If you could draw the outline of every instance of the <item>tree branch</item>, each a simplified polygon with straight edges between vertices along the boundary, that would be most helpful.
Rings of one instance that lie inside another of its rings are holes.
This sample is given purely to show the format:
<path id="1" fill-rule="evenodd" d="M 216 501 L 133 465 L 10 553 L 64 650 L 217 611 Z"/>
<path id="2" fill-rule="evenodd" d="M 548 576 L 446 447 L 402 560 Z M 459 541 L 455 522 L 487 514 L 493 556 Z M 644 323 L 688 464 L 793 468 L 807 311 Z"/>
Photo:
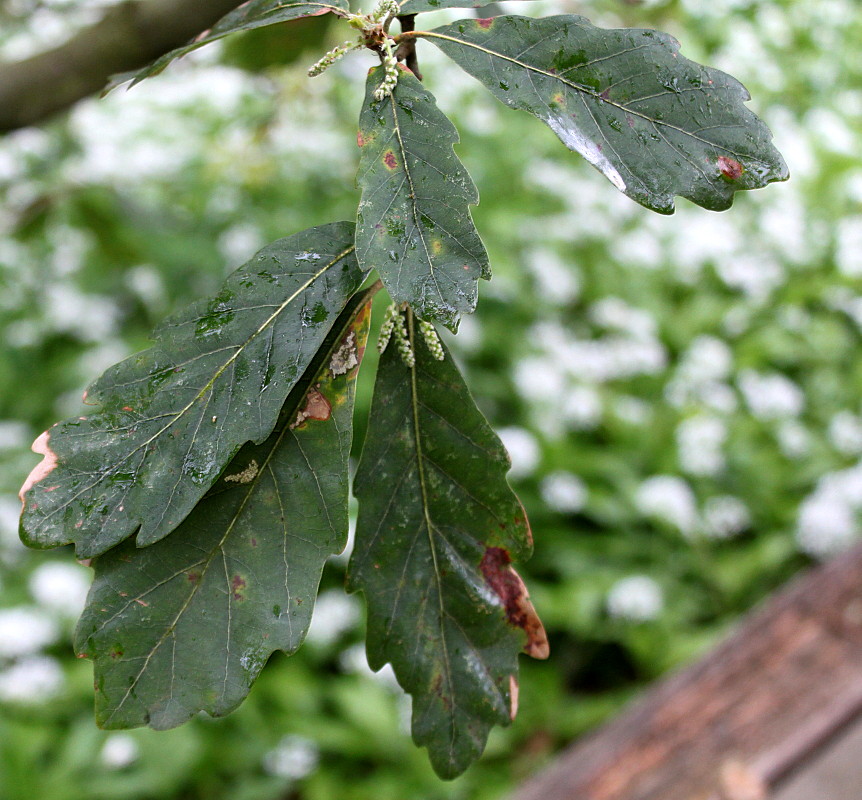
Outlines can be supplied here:
<path id="1" fill-rule="evenodd" d="M 39 123 L 103 88 L 112 75 L 141 67 L 170 50 L 183 44 L 208 28 L 226 13 L 239 5 L 239 0 L 129 0 L 110 9 L 98 23 L 80 32 L 62 46 L 19 62 L 0 65 L 0 133 Z"/>

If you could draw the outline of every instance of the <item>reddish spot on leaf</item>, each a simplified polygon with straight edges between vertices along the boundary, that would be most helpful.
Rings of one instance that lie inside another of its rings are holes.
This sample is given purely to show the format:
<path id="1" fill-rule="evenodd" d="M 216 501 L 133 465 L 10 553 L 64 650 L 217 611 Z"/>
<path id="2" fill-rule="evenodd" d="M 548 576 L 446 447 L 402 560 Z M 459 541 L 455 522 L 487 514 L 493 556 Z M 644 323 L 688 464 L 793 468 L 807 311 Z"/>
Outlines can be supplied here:
<path id="1" fill-rule="evenodd" d="M 110 652 L 110 657 L 114 660 L 121 658 L 124 653 L 123 647 L 117 646 Z"/>
<path id="2" fill-rule="evenodd" d="M 524 630 L 527 636 L 527 641 L 524 649 L 527 654 L 538 659 L 548 658 L 549 646 L 545 630 L 531 602 L 526 588 L 520 576 L 511 566 L 511 559 L 506 549 L 497 547 L 488 547 L 479 565 L 486 581 L 503 603 L 509 624 Z"/>
<path id="3" fill-rule="evenodd" d="M 627 115 L 626 118 L 629 128 L 634 128 L 635 124 L 634 119 L 632 116 Z"/>
<path id="4" fill-rule="evenodd" d="M 78 653 L 77 655 L 76 653 L 76 658 L 81 659 L 85 659 L 90 657 L 87 653 Z"/>
<path id="5" fill-rule="evenodd" d="M 360 148 L 366 145 L 371 139 L 365 137 L 362 131 L 357 131 L 357 144 Z"/>
<path id="6" fill-rule="evenodd" d="M 123 412 L 124 411 L 130 412 L 133 411 L 132 407 L 128 406 L 126 406 L 122 407 Z"/>
<path id="7" fill-rule="evenodd" d="M 600 98 L 608 102 L 609 98 L 609 89 L 606 89 L 600 93 Z"/>
<path id="8" fill-rule="evenodd" d="M 397 168 L 398 164 L 396 157 L 392 150 L 387 150 L 384 154 L 383 158 L 383 162 L 389 170 L 394 170 Z"/>
<path id="9" fill-rule="evenodd" d="M 718 159 L 718 165 L 722 175 L 732 180 L 735 180 L 741 177 L 744 171 L 742 164 L 731 158 L 724 156 L 720 156 Z"/>
<path id="10" fill-rule="evenodd" d="M 33 486 L 46 478 L 57 467 L 57 459 L 56 454 L 49 448 L 50 431 L 45 431 L 35 440 L 32 446 L 32 451 L 43 456 L 42 460 L 31 472 L 25 481 L 19 493 L 19 498 L 22 503 L 22 507 L 26 506 L 24 496 Z"/>
<path id="11" fill-rule="evenodd" d="M 493 25 L 494 19 L 492 18 L 481 18 L 476 20 L 477 24 L 484 29 L 489 29 Z"/>
<path id="12" fill-rule="evenodd" d="M 139 598 L 136 598 L 134 602 L 143 607 L 148 607 L 150 604 L 144 601 Z"/>
<path id="13" fill-rule="evenodd" d="M 231 587 L 233 598 L 238 601 L 244 601 L 245 597 L 244 591 L 247 585 L 246 580 L 239 575 L 235 575 L 231 580 Z"/>
<path id="14" fill-rule="evenodd" d="M 200 572 L 193 571 L 189 571 L 191 572 L 186 573 L 187 579 L 190 583 L 195 584 L 200 580 L 201 576 Z"/>
<path id="15" fill-rule="evenodd" d="M 519 703 L 519 685 L 515 676 L 510 674 L 510 719 L 514 721 L 517 715 Z"/>
<path id="16" fill-rule="evenodd" d="M 306 396 L 306 403 L 304 408 L 299 411 L 294 422 L 289 428 L 294 429 L 302 425 L 310 419 L 322 421 L 329 420 L 331 413 L 331 405 L 325 396 L 321 393 L 317 387 L 312 387 Z"/>

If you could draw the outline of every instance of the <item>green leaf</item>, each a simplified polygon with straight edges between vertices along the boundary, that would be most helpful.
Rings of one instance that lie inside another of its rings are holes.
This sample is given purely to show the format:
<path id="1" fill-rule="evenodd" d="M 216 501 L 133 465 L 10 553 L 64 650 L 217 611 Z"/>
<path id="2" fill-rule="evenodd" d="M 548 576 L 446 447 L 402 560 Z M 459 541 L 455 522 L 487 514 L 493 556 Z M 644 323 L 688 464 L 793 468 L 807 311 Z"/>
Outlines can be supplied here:
<path id="1" fill-rule="evenodd" d="M 285 402 L 275 432 L 261 445 L 246 445 L 206 496 L 172 535 L 153 546 L 138 550 L 130 540 L 94 560 L 95 580 L 76 634 L 76 651 L 94 660 L 97 719 L 102 728 L 121 728 L 145 725 L 161 730 L 179 725 L 201 710 L 220 717 L 240 705 L 269 656 L 278 649 L 291 653 L 298 649 L 308 629 L 324 560 L 345 546 L 348 523 L 348 461 L 352 439 L 352 420 L 355 379 L 366 343 L 372 290 L 354 298 L 338 320 L 312 365 Z"/>
<path id="2" fill-rule="evenodd" d="M 366 440 L 353 489 L 360 504 L 355 546 L 349 571 L 349 589 L 364 591 L 368 607 L 367 653 L 370 666 L 377 670 L 390 661 L 401 686 L 413 696 L 413 739 L 428 748 L 433 767 L 442 777 L 455 777 L 482 753 L 491 726 L 509 724 L 517 707 L 517 654 L 523 648 L 536 657 L 547 656 L 547 640 L 521 581 L 508 562 L 528 558 L 533 544 L 523 508 L 505 480 L 510 461 L 502 445 L 475 405 L 450 355 L 436 362 L 416 332 L 415 316 L 408 314 L 408 333 L 417 359 L 414 369 L 405 366 L 394 344 L 381 357 Z"/>
<path id="3" fill-rule="evenodd" d="M 399 15 L 413 14 L 451 8 L 479 8 L 490 5 L 495 0 L 402 0 L 399 4 Z"/>
<path id="4" fill-rule="evenodd" d="M 679 43 L 669 35 L 651 30 L 599 29 L 580 16 L 556 16 L 543 19 L 503 16 L 488 20 L 462 20 L 418 35 L 429 39 L 508 106 L 530 112 L 549 125 L 567 147 L 580 153 L 632 199 L 658 212 L 673 213 L 675 195 L 681 195 L 706 208 L 721 211 L 731 206 L 735 191 L 758 188 L 788 177 L 787 165 L 772 144 L 769 130 L 743 103 L 751 98 L 740 82 L 720 71 L 697 64 L 678 55 Z"/>
<path id="5" fill-rule="evenodd" d="M 305 17 L 316 16 L 330 12 L 345 13 L 349 10 L 347 0 L 332 0 L 332 2 L 283 2 L 283 0 L 250 0 L 221 18 L 212 28 L 190 43 L 167 53 L 139 72 L 126 73 L 112 80 L 109 89 L 134 78 L 132 86 L 145 79 L 159 74 L 173 61 L 200 47 L 223 38 L 231 34 L 272 25 Z"/>
<path id="6" fill-rule="evenodd" d="M 160 325 L 155 346 L 110 368 L 85 394 L 86 401 L 102 405 L 94 414 L 58 423 L 36 440 L 34 451 L 45 455 L 20 491 L 24 507 L 21 523 L 22 540 L 33 547 L 48 547 L 75 542 L 79 558 L 99 555 L 140 529 L 136 540 L 141 547 L 160 540 L 179 525 L 246 441 L 262 442 L 272 431 L 286 397 L 299 380 L 339 314 L 365 278 L 353 255 L 354 225 L 344 222 L 312 228 L 267 246 L 228 278 L 218 296 L 197 303 Z"/>
<path id="7" fill-rule="evenodd" d="M 455 331 L 460 312 L 473 312 L 477 301 L 479 277 L 490 278 L 487 254 L 470 217 L 469 206 L 478 204 L 478 192 L 467 172 L 454 153 L 452 145 L 460 141 L 456 129 L 437 107 L 433 97 L 408 70 L 402 69 L 393 94 L 378 103 L 372 95 L 383 79 L 382 67 L 369 72 L 357 139 L 361 149 L 358 183 L 362 191 L 358 214 L 356 246 L 358 263 L 365 269 L 376 268 L 394 301 L 407 301 L 421 318 L 439 320 Z"/>

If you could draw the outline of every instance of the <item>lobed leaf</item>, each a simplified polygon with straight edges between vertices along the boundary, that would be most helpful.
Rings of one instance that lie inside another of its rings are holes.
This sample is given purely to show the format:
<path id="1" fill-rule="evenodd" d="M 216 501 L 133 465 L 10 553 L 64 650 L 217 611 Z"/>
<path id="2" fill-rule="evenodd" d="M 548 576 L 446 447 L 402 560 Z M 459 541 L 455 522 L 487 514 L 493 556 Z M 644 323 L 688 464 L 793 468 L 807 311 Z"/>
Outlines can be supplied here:
<path id="1" fill-rule="evenodd" d="M 415 335 L 415 317 L 408 313 L 408 331 L 416 356 L 415 368 L 406 367 L 394 345 L 381 356 L 366 439 L 353 490 L 360 504 L 355 546 L 349 570 L 348 589 L 364 591 L 368 607 L 367 653 L 370 666 L 377 670 L 390 661 L 401 686 L 413 696 L 413 737 L 417 744 L 427 746 L 433 766 L 442 777 L 455 777 L 482 753 L 491 726 L 509 724 L 517 709 L 517 654 L 524 647 L 532 656 L 547 657 L 547 640 L 523 584 L 509 561 L 528 558 L 533 543 L 522 506 L 505 481 L 510 461 L 502 445 L 476 407 L 450 355 L 437 362 Z"/>
<path id="2" fill-rule="evenodd" d="M 658 212 L 673 213 L 675 195 L 680 195 L 708 209 L 723 210 L 731 206 L 735 191 L 758 188 L 788 177 L 787 166 L 771 142 L 771 132 L 743 103 L 751 98 L 745 88 L 731 76 L 680 57 L 679 44 L 672 36 L 651 30 L 599 29 L 582 17 L 569 15 L 535 19 L 509 15 L 485 20 L 462 20 L 418 35 L 429 39 L 508 106 L 527 111 L 545 122 L 568 148 L 578 152 L 632 199 Z"/>
<path id="3" fill-rule="evenodd" d="M 33 450 L 45 456 L 22 487 L 21 537 L 29 546 L 48 547 L 75 542 L 79 558 L 99 555 L 140 529 L 136 540 L 141 547 L 156 542 L 176 528 L 203 496 L 241 446 L 248 441 L 262 442 L 272 431 L 285 400 L 323 342 L 335 320 L 365 278 L 353 255 L 354 225 L 344 222 L 312 228 L 267 246 L 231 276 L 213 299 L 201 301 L 163 323 L 157 331 L 155 346 L 110 368 L 85 394 L 85 399 L 102 407 L 92 415 L 60 422 L 38 438 Z"/>
<path id="4" fill-rule="evenodd" d="M 103 728 L 125 728 L 147 724 L 159 730 L 177 726 L 201 710 L 220 717 L 240 705 L 269 656 L 278 648 L 289 654 L 298 649 L 308 629 L 324 560 L 345 546 L 348 523 L 348 461 L 352 439 L 352 419 L 355 381 L 367 338 L 372 290 L 354 298 L 335 325 L 312 366 L 287 398 L 274 433 L 261 445 L 246 444 L 217 483 L 172 535 L 152 546 L 138 550 L 130 540 L 94 560 L 95 580 L 76 634 L 76 651 L 95 661 L 97 720 Z"/>
<path id="5" fill-rule="evenodd" d="M 131 79 L 134 85 L 149 77 L 160 74 L 173 61 L 203 46 L 232 34 L 305 17 L 315 16 L 330 12 L 345 13 L 350 9 L 347 0 L 333 0 L 325 2 L 270 0 L 250 0 L 223 17 L 210 29 L 185 46 L 173 50 L 162 56 L 142 70 L 121 75 L 112 80 L 108 90 Z"/>
<path id="6" fill-rule="evenodd" d="M 382 80 L 382 67 L 369 72 L 357 139 L 361 149 L 358 183 L 363 193 L 359 204 L 356 241 L 358 260 L 363 269 L 376 268 L 394 301 L 408 302 L 420 317 L 439 320 L 455 331 L 460 313 L 474 311 L 478 295 L 477 280 L 490 277 L 487 254 L 470 216 L 469 207 L 478 203 L 478 191 L 451 146 L 459 141 L 457 130 L 437 107 L 434 98 L 410 72 L 403 67 L 393 94 L 382 101 L 375 101 L 372 94 Z"/>

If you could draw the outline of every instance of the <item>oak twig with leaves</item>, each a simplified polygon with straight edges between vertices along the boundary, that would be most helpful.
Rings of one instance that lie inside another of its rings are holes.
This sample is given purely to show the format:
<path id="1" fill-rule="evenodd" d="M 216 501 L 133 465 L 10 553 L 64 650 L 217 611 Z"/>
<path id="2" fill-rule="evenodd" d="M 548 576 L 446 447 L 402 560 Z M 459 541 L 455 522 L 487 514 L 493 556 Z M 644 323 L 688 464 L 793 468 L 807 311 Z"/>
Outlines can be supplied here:
<path id="1" fill-rule="evenodd" d="M 632 199 L 657 212 L 672 213 L 677 194 L 714 211 L 729 208 L 735 192 L 786 179 L 788 173 L 765 125 L 744 104 L 750 96 L 733 77 L 683 58 L 673 37 L 650 30 L 603 30 L 579 16 L 467 18 L 432 30 L 417 30 L 415 16 L 423 11 L 478 5 L 470 0 L 383 0 L 368 14 L 350 13 L 345 0 L 302 2 L 252 0 L 240 6 L 189 45 L 167 54 L 131 79 L 137 82 L 158 73 L 184 53 L 236 32 L 326 13 L 342 17 L 352 36 L 308 69 L 313 77 L 353 50 L 370 50 L 381 63 L 370 70 L 358 129 L 360 201 L 356 220 L 318 226 L 270 244 L 227 279 L 221 291 L 164 321 L 151 348 L 112 367 L 84 394 L 94 413 L 56 424 L 33 444 L 44 457 L 22 487 L 21 538 L 35 548 L 74 544 L 79 558 L 91 559 L 96 578 L 76 634 L 76 650 L 95 662 L 97 720 L 105 728 L 177 726 L 202 710 L 219 717 L 238 706 L 273 651 L 295 652 L 306 635 L 324 560 L 345 547 L 354 386 L 365 348 L 373 296 L 384 286 L 391 300 L 378 341 L 381 356 L 366 440 L 354 485 L 360 512 L 347 589 L 364 592 L 368 605 L 367 654 L 373 669 L 391 663 L 400 684 L 413 698 L 413 735 L 442 777 L 455 777 L 482 753 L 491 726 L 509 724 L 518 709 L 517 653 L 548 657 L 548 639 L 513 563 L 529 557 L 533 542 L 524 510 L 507 483 L 508 455 L 478 410 L 433 325 L 457 329 L 460 316 L 476 308 L 479 278 L 490 279 L 489 259 L 469 213 L 479 194 L 453 149 L 459 135 L 420 80 L 418 41 L 437 46 L 508 106 L 532 113 Z"/>

